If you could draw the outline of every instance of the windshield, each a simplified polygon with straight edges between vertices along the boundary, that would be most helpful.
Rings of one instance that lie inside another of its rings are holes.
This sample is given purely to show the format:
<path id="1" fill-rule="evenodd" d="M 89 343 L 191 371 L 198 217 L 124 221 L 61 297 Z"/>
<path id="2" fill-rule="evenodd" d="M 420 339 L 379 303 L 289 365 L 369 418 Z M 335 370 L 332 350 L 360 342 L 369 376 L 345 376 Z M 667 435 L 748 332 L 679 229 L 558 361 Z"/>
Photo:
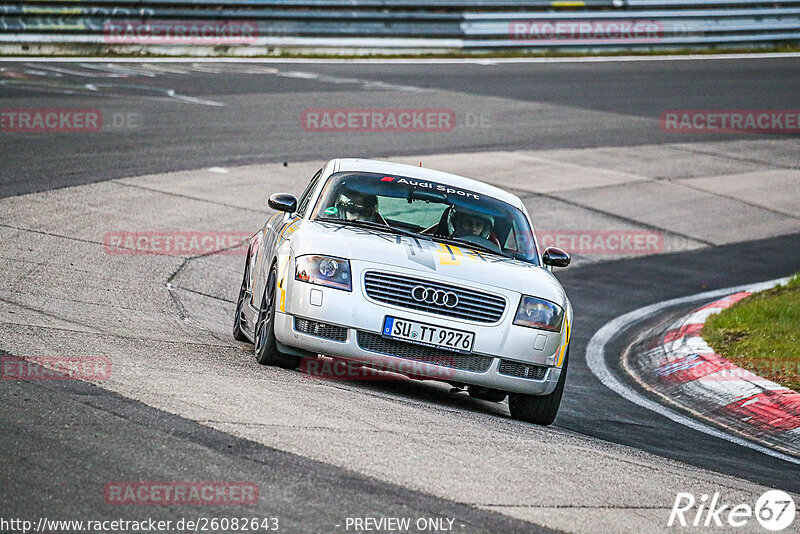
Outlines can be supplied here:
<path id="1" fill-rule="evenodd" d="M 392 175 L 358 172 L 341 172 L 333 175 L 328 181 L 312 215 L 312 220 L 338 220 L 344 224 L 381 226 L 449 243 L 454 242 L 539 265 L 534 238 L 526 216 L 518 209 L 504 202 L 486 195 L 444 184 Z"/>

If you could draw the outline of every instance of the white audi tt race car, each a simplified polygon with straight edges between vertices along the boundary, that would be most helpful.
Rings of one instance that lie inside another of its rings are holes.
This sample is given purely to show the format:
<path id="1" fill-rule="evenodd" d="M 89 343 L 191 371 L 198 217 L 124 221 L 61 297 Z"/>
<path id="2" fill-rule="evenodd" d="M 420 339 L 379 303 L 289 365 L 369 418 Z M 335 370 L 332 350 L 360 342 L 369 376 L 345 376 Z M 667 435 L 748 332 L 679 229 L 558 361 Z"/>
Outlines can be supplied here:
<path id="1" fill-rule="evenodd" d="M 551 272 L 553 266 L 566 267 L 571 259 L 561 249 L 549 248 L 540 253 L 528 213 L 518 197 L 485 183 L 430 169 L 363 159 L 333 159 L 315 174 L 299 199 L 289 194 L 272 194 L 268 205 L 277 212 L 250 241 L 232 330 L 236 340 L 253 342 L 258 363 L 296 369 L 303 359 L 323 355 L 416 378 L 444 380 L 478 398 L 500 402 L 508 396 L 511 417 L 533 423 L 549 425 L 557 414 L 565 384 L 573 310 L 564 290 Z"/>

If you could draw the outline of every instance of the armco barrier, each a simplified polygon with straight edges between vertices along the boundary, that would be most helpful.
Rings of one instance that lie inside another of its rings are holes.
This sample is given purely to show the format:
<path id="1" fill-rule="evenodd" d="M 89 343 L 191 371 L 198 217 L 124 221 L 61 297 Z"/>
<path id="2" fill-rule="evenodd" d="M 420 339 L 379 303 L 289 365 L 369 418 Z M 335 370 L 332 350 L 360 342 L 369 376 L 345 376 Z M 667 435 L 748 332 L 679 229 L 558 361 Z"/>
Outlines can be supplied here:
<path id="1" fill-rule="evenodd" d="M 80 0 L 40 0 L 0 6 L 0 49 L 38 45 L 87 45 L 108 50 L 183 45 L 209 45 L 230 52 L 237 47 L 247 47 L 253 54 L 283 48 L 374 49 L 527 50 L 556 49 L 624 49 L 793 44 L 800 42 L 800 0 L 776 2 L 769 0 L 587 0 L 583 1 L 499 0 Z"/>

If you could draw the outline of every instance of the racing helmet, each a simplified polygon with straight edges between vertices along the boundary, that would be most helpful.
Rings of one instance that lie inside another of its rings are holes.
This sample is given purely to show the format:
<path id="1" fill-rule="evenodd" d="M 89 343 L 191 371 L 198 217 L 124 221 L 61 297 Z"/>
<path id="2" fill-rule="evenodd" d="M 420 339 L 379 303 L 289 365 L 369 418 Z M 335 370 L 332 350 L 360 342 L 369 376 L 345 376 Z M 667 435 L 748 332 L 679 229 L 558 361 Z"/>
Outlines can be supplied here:
<path id="1" fill-rule="evenodd" d="M 377 195 L 349 190 L 345 190 L 339 194 L 334 204 L 337 216 L 342 219 L 349 219 L 372 220 L 376 216 L 378 204 Z"/>
<path id="2" fill-rule="evenodd" d="M 489 239 L 495 222 L 493 217 L 475 210 L 458 206 L 453 206 L 450 210 L 447 220 L 448 229 L 451 236 L 459 237 L 467 235 L 474 235 L 479 236 L 485 239 Z"/>

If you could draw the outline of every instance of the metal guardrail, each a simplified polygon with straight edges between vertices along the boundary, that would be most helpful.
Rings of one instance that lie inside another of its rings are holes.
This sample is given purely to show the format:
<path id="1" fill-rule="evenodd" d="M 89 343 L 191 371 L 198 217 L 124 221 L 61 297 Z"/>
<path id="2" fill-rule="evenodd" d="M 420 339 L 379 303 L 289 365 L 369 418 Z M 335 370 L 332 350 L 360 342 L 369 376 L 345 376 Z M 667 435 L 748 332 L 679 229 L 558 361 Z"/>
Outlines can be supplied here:
<path id="1" fill-rule="evenodd" d="M 741 45 L 780 43 L 800 43 L 800 0 L 586 0 L 582 1 L 500 0 L 40 0 L 0 6 L 0 45 L 73 44 L 105 45 L 111 49 L 122 46 L 201 45 L 232 47 L 278 47 L 416 49 L 456 49 L 485 50 L 563 48 L 642 48 Z M 210 35 L 198 35 L 198 28 L 213 28 Z"/>
<path id="2" fill-rule="evenodd" d="M 354 10 L 369 8 L 403 8 L 410 9 L 447 8 L 463 11 L 467 9 L 495 9 L 499 8 L 520 9 L 533 9 L 570 8 L 577 9 L 612 8 L 621 6 L 621 0 L 586 0 L 580 1 L 562 0 L 38 0 L 34 2 L 15 2 L 21 5 L 39 5 L 46 2 L 50 4 L 75 5 L 76 1 L 94 5 L 123 6 L 141 5 L 152 6 L 203 6 L 208 7 L 229 6 L 284 7 L 348 8 Z M 751 4 L 766 3 L 766 0 L 756 0 Z"/>

